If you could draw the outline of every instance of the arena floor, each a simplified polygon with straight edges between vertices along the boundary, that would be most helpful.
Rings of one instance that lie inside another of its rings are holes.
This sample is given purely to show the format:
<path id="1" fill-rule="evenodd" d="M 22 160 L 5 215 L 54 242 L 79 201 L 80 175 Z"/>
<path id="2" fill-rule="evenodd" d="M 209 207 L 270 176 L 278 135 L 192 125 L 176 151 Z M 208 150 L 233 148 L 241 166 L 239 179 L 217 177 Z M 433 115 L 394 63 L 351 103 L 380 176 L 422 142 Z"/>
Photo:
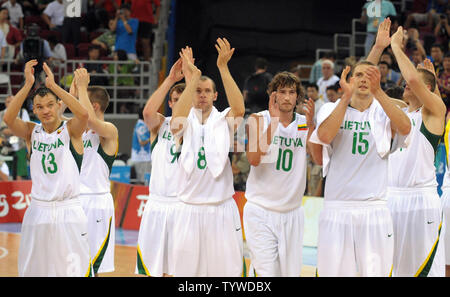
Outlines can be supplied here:
<path id="1" fill-rule="evenodd" d="M 99 276 L 110 277 L 140 277 L 134 273 L 136 261 L 136 247 L 138 231 L 132 230 L 116 229 L 115 264 L 115 271 L 110 273 L 99 274 Z M 18 276 L 17 263 L 17 259 L 20 240 L 20 228 L 21 224 L 13 223 L 4 223 L 0 225 L 0 277 L 14 277 Z M 315 273 L 316 257 L 316 248 L 310 247 L 303 247 L 303 264 L 301 276 L 309 277 L 313 277 Z M 247 260 L 247 265 L 249 265 L 248 254 L 245 250 L 244 255 Z"/>

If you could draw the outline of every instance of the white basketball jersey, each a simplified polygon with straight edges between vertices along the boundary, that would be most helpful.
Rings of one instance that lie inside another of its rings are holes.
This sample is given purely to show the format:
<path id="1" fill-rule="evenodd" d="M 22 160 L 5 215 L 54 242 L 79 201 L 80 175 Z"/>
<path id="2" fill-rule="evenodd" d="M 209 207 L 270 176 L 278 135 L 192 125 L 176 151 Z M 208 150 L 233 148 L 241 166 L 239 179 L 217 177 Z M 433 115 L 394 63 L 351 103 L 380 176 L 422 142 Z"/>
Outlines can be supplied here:
<path id="1" fill-rule="evenodd" d="M 92 130 L 83 133 L 84 155 L 81 170 L 81 177 L 80 193 L 85 194 L 101 194 L 110 192 L 110 174 L 113 162 L 114 162 L 115 156 L 110 156 L 105 153 L 100 142 L 100 136 Z"/>
<path id="2" fill-rule="evenodd" d="M 362 112 L 349 106 L 348 106 L 342 123 L 339 131 L 331 144 L 332 152 L 329 165 L 329 170 L 326 178 L 324 198 L 328 201 L 354 201 L 385 200 L 388 172 L 388 156 L 382 159 L 377 152 L 375 140 L 372 134 L 369 119 L 369 108 Z M 380 117 L 387 116 L 381 109 Z"/>
<path id="3" fill-rule="evenodd" d="M 31 198 L 44 201 L 61 201 L 79 196 L 80 180 L 80 172 L 83 155 L 79 155 L 72 146 L 66 122 L 63 122 L 57 130 L 50 134 L 45 131 L 41 124 L 36 124 L 31 135 L 31 146 L 30 169 L 32 183 Z"/>
<path id="4" fill-rule="evenodd" d="M 180 179 L 178 197 L 182 202 L 193 204 L 217 204 L 229 199 L 234 195 L 233 177 L 230 160 L 227 160 L 223 171 L 215 179 L 207 166 L 205 151 L 203 144 L 206 129 L 205 124 L 195 131 L 193 137 L 200 138 L 201 140 L 194 149 L 195 151 L 195 156 L 194 167 L 191 173 L 187 174 L 185 170 L 180 165 Z M 188 117 L 188 121 L 198 121 L 197 117 L 192 118 Z"/>
<path id="5" fill-rule="evenodd" d="M 411 120 L 410 143 L 407 148 L 400 148 L 390 155 L 389 162 L 388 186 L 393 187 L 436 187 L 437 183 L 434 163 L 436 150 L 440 140 L 440 136 L 431 134 L 425 127 L 422 120 L 422 114 L 421 109 L 412 112 L 408 112 L 407 108 L 403 108 L 405 112 Z"/>
<path id="6" fill-rule="evenodd" d="M 149 193 L 165 197 L 176 197 L 177 195 L 179 176 L 179 167 L 178 158 L 179 154 L 177 151 L 174 137 L 171 132 L 170 127 L 170 123 L 171 117 L 166 117 L 158 132 L 158 136 L 155 143 L 152 144 L 152 154 L 151 152 L 152 163 L 151 176 L 149 188 Z"/>
<path id="7" fill-rule="evenodd" d="M 250 172 L 247 180 L 245 197 L 251 202 L 270 210 L 282 212 L 286 212 L 301 206 L 306 184 L 306 142 L 308 130 L 305 116 L 295 113 L 295 119 L 286 128 L 280 123 L 272 139 L 271 150 L 276 150 L 277 158 L 275 162 L 266 163 L 262 162 L 257 166 L 251 166 Z M 266 131 L 270 123 L 270 112 L 266 110 L 259 113 L 264 118 L 264 131 Z"/>

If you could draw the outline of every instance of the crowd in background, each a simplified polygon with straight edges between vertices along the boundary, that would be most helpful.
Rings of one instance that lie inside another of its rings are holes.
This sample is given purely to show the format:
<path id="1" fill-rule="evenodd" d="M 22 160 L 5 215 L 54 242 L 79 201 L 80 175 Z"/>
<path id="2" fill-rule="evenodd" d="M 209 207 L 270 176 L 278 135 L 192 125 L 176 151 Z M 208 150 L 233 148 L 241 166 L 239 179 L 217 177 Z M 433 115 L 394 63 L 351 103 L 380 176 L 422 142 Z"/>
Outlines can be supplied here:
<path id="1" fill-rule="evenodd" d="M 62 0 L 0 0 L 0 61 L 6 58 L 13 59 L 21 66 L 29 57 L 29 45 L 24 42 L 29 36 L 42 36 L 41 58 L 54 66 L 68 59 L 90 60 L 99 62 L 84 65 L 91 75 L 91 83 L 105 86 L 114 84 L 112 80 L 105 76 L 95 76 L 96 73 L 133 73 L 141 61 L 149 61 L 151 57 L 151 30 L 158 23 L 160 0 L 106 0 L 82 1 L 83 18 L 66 18 L 62 9 Z M 371 2 L 367 2 L 362 8 L 360 20 L 366 27 L 366 37 L 364 47 L 364 56 L 358 57 L 354 56 L 342 57 L 339 52 L 328 51 L 312 65 L 307 83 L 303 85 L 305 97 L 314 99 L 316 114 L 325 102 L 335 102 L 341 95 L 339 80 L 342 70 L 348 65 L 353 66 L 360 60 L 367 56 L 375 40 L 379 24 L 388 16 L 391 20 L 391 35 L 395 32 L 399 26 L 403 26 L 408 37 L 404 40 L 404 50 L 414 64 L 418 65 L 428 58 L 433 62 L 442 99 L 450 111 L 450 58 L 449 45 L 450 27 L 449 23 L 450 7 L 447 0 L 414 0 L 411 11 L 399 12 L 389 0 L 382 0 L 380 17 L 373 17 L 367 11 Z M 245 80 L 242 90 L 246 106 L 246 115 L 267 109 L 268 96 L 266 89 L 274 74 L 267 72 L 271 62 L 259 57 L 255 62 L 255 71 Z M 381 87 L 392 97 L 401 98 L 404 82 L 391 50 L 389 46 L 382 55 L 378 65 L 381 75 Z M 139 175 L 138 180 L 142 181 L 145 171 L 149 172 L 151 167 L 150 161 L 149 136 L 143 124 L 138 120 L 133 138 L 133 158 L 145 165 L 135 172 Z M 234 152 L 230 154 L 236 190 L 244 191 L 250 167 L 244 152 Z M 308 182 L 306 195 L 323 196 L 323 181 L 321 175 L 321 167 L 308 160 Z M 139 113 L 138 107 L 123 103 L 119 108 L 122 113 Z M 133 77 L 120 77 L 116 83 L 121 86 L 131 86 L 136 83 Z M 108 67 L 102 64 L 102 60 L 130 61 L 130 63 L 116 66 L 112 64 Z M 294 66 L 290 71 L 298 75 L 302 81 L 306 81 L 299 67 Z M 22 154 L 21 147 L 17 142 L 12 154 Z M 306 98 L 301 98 L 296 112 L 303 113 L 302 101 Z M 24 19 L 32 20 L 36 25 L 27 27 Z M 15 176 L 21 176 L 23 169 L 14 168 Z M 148 154 L 148 158 L 137 157 L 141 150 Z M 120 95 L 132 98 L 137 94 L 132 92 Z M 5 178 L 1 174 L 12 175 L 3 169 L 0 173 L 0 179 Z M 8 139 L 7 131 L 1 130 L 5 139 Z M 66 83 L 70 85 L 70 78 Z M 9 171 L 13 170 L 11 164 Z"/>

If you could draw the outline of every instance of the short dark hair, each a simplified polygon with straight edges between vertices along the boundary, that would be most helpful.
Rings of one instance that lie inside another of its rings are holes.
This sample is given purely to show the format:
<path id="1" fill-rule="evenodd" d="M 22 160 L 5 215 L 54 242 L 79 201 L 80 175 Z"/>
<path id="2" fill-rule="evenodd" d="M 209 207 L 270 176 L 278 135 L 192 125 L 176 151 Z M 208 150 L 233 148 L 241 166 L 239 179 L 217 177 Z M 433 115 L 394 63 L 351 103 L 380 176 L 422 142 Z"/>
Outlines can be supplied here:
<path id="1" fill-rule="evenodd" d="M 389 97 L 397 99 L 401 99 L 403 98 L 404 88 L 399 86 L 394 86 L 389 88 L 385 91 L 385 92 Z"/>
<path id="2" fill-rule="evenodd" d="M 307 84 L 305 87 L 306 89 L 311 88 L 315 88 L 318 92 L 319 89 L 317 85 L 315 84 L 309 83 L 311 84 Z"/>
<path id="3" fill-rule="evenodd" d="M 265 58 L 259 57 L 257 59 L 256 57 L 255 64 L 255 69 L 266 69 L 268 65 L 268 61 Z"/>
<path id="4" fill-rule="evenodd" d="M 95 102 L 99 104 L 102 112 L 105 112 L 109 104 L 110 98 L 109 94 L 105 88 L 100 86 L 90 86 L 88 87 L 89 97 L 90 101 L 93 103 Z"/>
<path id="5" fill-rule="evenodd" d="M 425 84 L 429 84 L 431 87 L 430 91 L 433 92 L 434 92 L 436 85 L 436 78 L 434 74 L 428 70 L 421 68 L 420 68 L 416 70 L 421 74 L 422 74 L 422 77 Z"/>
<path id="6" fill-rule="evenodd" d="M 93 50 L 99 50 L 100 52 L 101 47 L 99 45 L 93 44 L 88 47 L 88 52 L 92 51 Z"/>
<path id="7" fill-rule="evenodd" d="M 339 88 L 336 84 L 332 85 L 331 85 L 326 88 L 326 91 L 330 90 L 334 90 L 334 91 L 338 92 Z"/>
<path id="8" fill-rule="evenodd" d="M 440 52 L 444 52 L 444 49 L 442 45 L 438 43 L 435 43 L 431 45 L 430 49 L 434 48 L 438 48 L 442 51 Z"/>
<path id="9" fill-rule="evenodd" d="M 383 64 L 381 65 L 386 65 L 388 68 L 389 70 L 391 68 L 390 64 L 384 61 L 381 61 L 377 64 L 379 65 Z"/>
<path id="10" fill-rule="evenodd" d="M 36 89 L 32 95 L 32 97 L 33 101 L 35 97 L 38 96 L 43 97 L 49 94 L 53 95 L 58 102 L 59 99 L 55 93 L 53 91 L 46 87 L 38 87 L 40 88 Z"/>
<path id="11" fill-rule="evenodd" d="M 303 98 L 305 93 L 303 87 L 299 78 L 294 74 L 290 72 L 284 71 L 276 74 L 268 85 L 267 92 L 269 95 L 276 90 L 281 87 L 291 86 L 294 85 L 296 89 L 298 97 L 297 96 L 297 101 Z"/>

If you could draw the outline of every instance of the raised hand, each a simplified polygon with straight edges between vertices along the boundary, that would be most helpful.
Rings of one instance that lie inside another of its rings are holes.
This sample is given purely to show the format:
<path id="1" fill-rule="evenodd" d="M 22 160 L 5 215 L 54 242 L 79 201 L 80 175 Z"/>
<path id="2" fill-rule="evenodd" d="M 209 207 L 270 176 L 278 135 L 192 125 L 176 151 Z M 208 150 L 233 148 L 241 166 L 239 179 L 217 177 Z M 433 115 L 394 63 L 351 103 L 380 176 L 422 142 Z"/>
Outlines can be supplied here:
<path id="1" fill-rule="evenodd" d="M 432 62 L 431 62 L 428 58 L 424 60 L 423 65 L 419 64 L 418 63 L 417 69 L 425 69 L 429 71 L 435 75 L 436 77 L 435 68 Z"/>
<path id="2" fill-rule="evenodd" d="M 215 46 L 218 52 L 217 65 L 219 68 L 227 66 L 227 65 L 233 54 L 235 50 L 235 48 L 231 48 L 230 44 L 226 38 L 218 38 Z"/>
<path id="3" fill-rule="evenodd" d="M 273 92 L 272 92 L 269 98 L 269 111 L 271 118 L 279 118 L 280 116 L 280 112 L 279 105 L 276 100 L 276 91 L 275 91 Z"/>
<path id="4" fill-rule="evenodd" d="M 45 82 L 45 86 L 50 89 L 56 85 L 54 78 L 54 75 L 49 66 L 44 62 L 43 65 L 43 69 L 47 76 Z"/>
<path id="5" fill-rule="evenodd" d="M 80 88 L 87 89 L 90 81 L 90 76 L 86 69 L 84 68 L 80 68 L 76 70 L 75 71 L 75 75 L 77 86 L 77 88 Z"/>
<path id="6" fill-rule="evenodd" d="M 72 81 L 69 91 L 69 93 L 76 98 L 78 98 L 78 92 L 77 90 L 76 77 L 74 72 Z"/>
<path id="7" fill-rule="evenodd" d="M 179 81 L 184 78 L 184 75 L 182 69 L 182 58 L 180 57 L 174 64 L 171 68 L 169 73 L 168 78 L 174 83 L 178 82 Z"/>
<path id="8" fill-rule="evenodd" d="M 390 33 L 391 22 L 390 18 L 386 18 L 379 26 L 375 44 L 375 46 L 378 46 L 383 49 L 389 46 L 391 42 Z"/>
<path id="9" fill-rule="evenodd" d="M 308 127 L 312 127 L 314 125 L 315 107 L 315 103 L 313 99 L 309 98 L 310 99 L 307 99 L 303 109 L 306 117 Z"/>
<path id="10" fill-rule="evenodd" d="M 347 77 L 350 71 L 351 71 L 351 67 L 350 66 L 346 66 L 341 75 L 340 81 L 339 83 L 343 92 L 343 95 L 341 96 L 341 100 L 345 100 L 345 101 L 349 102 L 352 96 L 354 90 L 354 86 L 352 80 L 349 81 L 351 82 L 347 82 Z"/>
<path id="11" fill-rule="evenodd" d="M 188 46 L 185 47 L 187 48 L 181 49 L 180 56 L 180 57 L 182 61 L 182 74 L 183 74 L 186 81 L 188 83 L 191 79 L 194 68 L 190 67 L 193 66 L 198 70 L 195 66 L 194 64 L 194 60 L 192 50 L 193 49 Z"/>
<path id="12" fill-rule="evenodd" d="M 397 46 L 401 48 L 402 47 L 405 36 L 405 34 L 402 26 L 399 26 L 396 32 L 391 37 L 391 46 Z"/>
<path id="13" fill-rule="evenodd" d="M 374 92 L 380 89 L 381 89 L 380 80 L 381 82 L 381 74 L 379 70 L 376 66 L 371 66 L 366 69 L 366 73 L 368 77 L 369 85 L 369 86 L 371 93 L 376 93 Z"/>
<path id="14" fill-rule="evenodd" d="M 25 79 L 26 84 L 33 85 L 35 81 L 34 72 L 34 68 L 38 63 L 39 62 L 35 59 L 28 61 L 25 65 L 24 71 Z"/>

